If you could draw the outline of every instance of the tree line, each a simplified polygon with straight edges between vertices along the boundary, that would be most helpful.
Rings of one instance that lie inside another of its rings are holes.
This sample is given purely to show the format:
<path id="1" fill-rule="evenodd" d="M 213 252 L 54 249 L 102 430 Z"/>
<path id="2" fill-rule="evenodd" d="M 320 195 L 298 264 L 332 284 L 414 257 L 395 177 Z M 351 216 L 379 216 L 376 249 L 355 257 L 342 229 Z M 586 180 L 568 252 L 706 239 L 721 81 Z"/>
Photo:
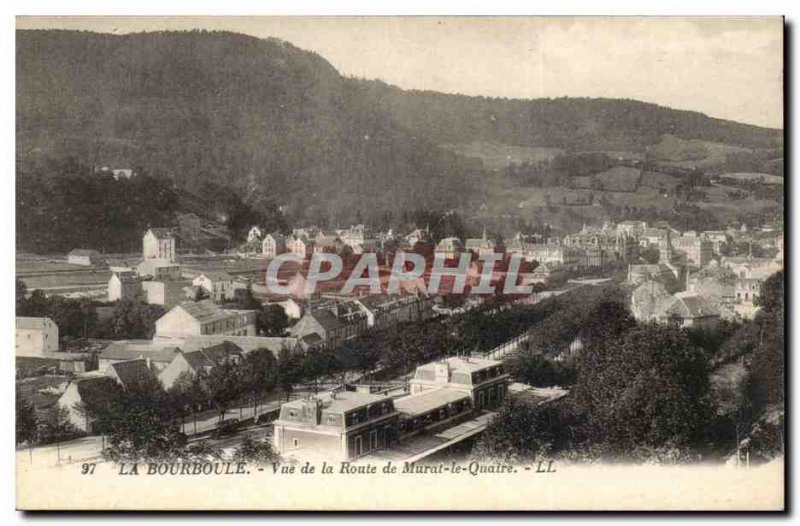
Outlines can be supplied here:
<path id="1" fill-rule="evenodd" d="M 509 399 L 472 452 L 474 457 L 526 462 L 557 458 L 574 461 L 677 462 L 725 459 L 741 447 L 749 447 L 751 461 L 768 460 L 783 453 L 784 353 L 783 275 L 781 271 L 765 281 L 760 302 L 761 308 L 753 321 L 723 326 L 721 335 L 714 337 L 678 327 L 636 323 L 622 303 L 613 299 L 600 301 L 578 331 L 583 345 L 566 364 L 549 362 L 542 352 L 522 354 L 512 368 L 518 378 L 540 385 L 569 385 L 569 396 L 545 405 L 525 399 Z M 710 377 L 738 358 L 745 366 L 745 381 L 723 389 L 711 383 Z"/>

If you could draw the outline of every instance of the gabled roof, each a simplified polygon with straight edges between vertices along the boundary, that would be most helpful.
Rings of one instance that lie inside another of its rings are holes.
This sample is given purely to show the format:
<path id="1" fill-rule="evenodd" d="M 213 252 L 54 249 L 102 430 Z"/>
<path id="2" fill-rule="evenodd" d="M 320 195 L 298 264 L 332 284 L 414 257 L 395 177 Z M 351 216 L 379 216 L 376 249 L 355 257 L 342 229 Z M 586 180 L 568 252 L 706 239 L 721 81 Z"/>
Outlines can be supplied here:
<path id="1" fill-rule="evenodd" d="M 297 346 L 298 339 L 294 337 L 274 337 L 252 336 L 237 336 L 214 334 L 216 335 L 197 335 L 185 336 L 178 338 L 168 338 L 167 340 L 172 342 L 180 348 L 184 353 L 204 349 L 226 342 L 230 342 L 245 352 L 249 352 L 258 349 L 265 349 L 270 351 L 277 355 L 283 347 L 292 350 Z"/>
<path id="2" fill-rule="evenodd" d="M 229 341 L 224 342 L 201 349 L 183 353 L 184 358 L 193 369 L 198 370 L 219 365 L 232 358 L 240 356 L 244 353 L 241 348 Z"/>
<path id="3" fill-rule="evenodd" d="M 696 318 L 720 316 L 719 309 L 713 304 L 701 296 L 689 293 L 675 294 L 675 299 L 665 312 L 665 316 L 677 316 L 683 318 Z"/>
<path id="4" fill-rule="evenodd" d="M 149 358 L 151 361 L 169 363 L 174 357 L 177 347 L 173 345 L 157 344 L 150 340 L 123 340 L 110 343 L 100 354 L 100 359 L 109 360 L 131 360 L 144 357 Z"/>
<path id="5" fill-rule="evenodd" d="M 273 233 L 268 233 L 264 236 L 264 240 L 271 237 L 272 239 L 276 241 L 280 241 L 285 240 L 287 236 L 284 236 L 284 235 L 277 232 L 271 232 Z"/>
<path id="6" fill-rule="evenodd" d="M 385 293 L 378 294 L 373 294 L 366 296 L 358 298 L 357 302 L 360 302 L 363 306 L 369 310 L 374 310 L 379 308 L 397 299 L 395 296 L 391 296 Z"/>
<path id="7" fill-rule="evenodd" d="M 128 389 L 134 385 L 142 382 L 152 377 L 152 373 L 148 367 L 145 359 L 141 358 L 132 360 L 113 363 L 108 366 L 108 370 L 114 372 L 118 380 L 124 389 Z"/>
<path id="8" fill-rule="evenodd" d="M 436 251 L 454 251 L 461 250 L 463 247 L 461 240 L 455 237 L 448 237 L 442 239 L 436 246 Z"/>
<path id="9" fill-rule="evenodd" d="M 321 310 L 313 311 L 308 313 L 307 316 L 309 316 L 315 320 L 327 331 L 332 331 L 341 328 L 344 324 L 334 313 L 328 310 L 323 309 Z"/>
<path id="10" fill-rule="evenodd" d="M 219 319 L 224 319 L 237 313 L 254 312 L 245 310 L 237 311 L 222 309 L 211 300 L 202 300 L 200 301 L 187 301 L 182 303 L 175 307 L 182 309 L 193 318 L 202 323 Z"/>

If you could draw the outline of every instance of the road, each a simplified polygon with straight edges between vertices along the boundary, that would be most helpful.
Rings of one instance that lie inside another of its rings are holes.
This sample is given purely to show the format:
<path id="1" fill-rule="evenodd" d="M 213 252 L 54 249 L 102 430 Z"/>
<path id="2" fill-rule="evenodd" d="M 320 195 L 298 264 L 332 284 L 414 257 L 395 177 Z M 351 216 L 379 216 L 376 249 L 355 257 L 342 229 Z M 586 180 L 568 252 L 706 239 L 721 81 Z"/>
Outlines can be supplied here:
<path id="1" fill-rule="evenodd" d="M 34 466 L 55 466 L 82 462 L 98 459 L 102 450 L 104 441 L 101 436 L 91 436 L 56 444 L 31 448 L 17 449 L 17 456 L 20 462 L 25 462 Z"/>

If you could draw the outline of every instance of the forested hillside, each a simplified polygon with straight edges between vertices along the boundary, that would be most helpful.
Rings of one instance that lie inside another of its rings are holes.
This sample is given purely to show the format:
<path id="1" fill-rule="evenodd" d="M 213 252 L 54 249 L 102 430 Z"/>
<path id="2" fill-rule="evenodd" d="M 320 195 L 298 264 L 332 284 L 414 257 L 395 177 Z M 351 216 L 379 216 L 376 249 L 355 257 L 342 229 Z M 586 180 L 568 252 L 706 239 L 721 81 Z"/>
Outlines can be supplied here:
<path id="1" fill-rule="evenodd" d="M 364 102 L 355 86 L 344 81 L 324 59 L 283 42 L 227 33 L 198 32 L 141 34 L 121 36 L 59 31 L 20 31 L 17 40 L 17 155 L 34 164 L 38 156 L 72 156 L 89 166 L 141 167 L 150 174 L 171 178 L 178 186 L 197 191 L 204 182 L 223 184 L 254 200 L 267 199 L 290 210 L 299 210 L 315 219 L 346 220 L 357 209 L 394 211 L 402 207 L 446 206 L 456 190 L 463 190 L 469 179 L 457 156 L 403 130 L 381 107 Z"/>
<path id="2" fill-rule="evenodd" d="M 774 148 L 782 146 L 782 132 L 709 117 L 699 112 L 681 111 L 633 100 L 576 98 L 538 99 L 534 100 L 473 97 L 425 91 L 402 90 L 376 81 L 362 83 L 363 89 L 389 109 L 392 117 L 406 127 L 439 143 L 457 143 L 488 141 L 517 146 L 559 147 L 581 151 L 602 150 L 620 150 L 639 151 L 660 141 L 662 134 L 672 134 L 682 138 L 724 143 L 749 148 Z"/>
<path id="3" fill-rule="evenodd" d="M 50 30 L 17 32 L 17 181 L 32 208 L 18 208 L 18 216 L 35 213 L 39 218 L 17 226 L 25 234 L 49 224 L 46 219 L 61 213 L 50 200 L 35 197 L 57 187 L 58 166 L 83 166 L 82 176 L 90 177 L 98 167 L 127 168 L 162 181 L 165 188 L 181 196 L 187 191 L 204 202 L 209 218 L 217 220 L 233 194 L 252 210 L 239 218 L 273 217 L 279 209 L 285 224 L 306 223 L 334 226 L 360 220 L 384 227 L 406 226 L 423 211 L 434 220 L 450 209 L 470 219 L 481 209 L 496 218 L 509 209 L 508 224 L 537 217 L 544 203 L 569 226 L 587 220 L 583 213 L 610 213 L 606 206 L 581 212 L 573 206 L 587 196 L 525 190 L 531 180 L 540 187 L 581 187 L 575 177 L 592 175 L 558 168 L 575 164 L 552 156 L 592 151 L 645 153 L 669 136 L 698 142 L 686 151 L 707 151 L 707 169 L 782 174 L 782 132 L 736 123 L 629 100 L 577 99 L 506 100 L 401 90 L 378 82 L 342 77 L 324 58 L 275 39 L 266 40 L 227 32 L 165 32 L 122 35 Z M 549 152 L 544 164 L 516 164 L 504 155 L 494 165 L 487 155 L 472 153 L 488 149 L 500 152 L 512 148 L 535 157 L 541 150 Z M 646 195 L 639 201 L 666 213 L 674 203 Z M 123 219 L 122 223 L 125 238 L 139 226 L 139 220 Z M 113 188 L 114 198 L 125 202 L 126 190 Z M 630 199 L 622 194 L 606 200 L 613 205 Z M 509 177 L 498 179 L 496 167 L 508 168 Z M 167 220 L 156 214 L 143 222 Z M 49 232 L 32 232 L 45 240 Z M 677 155 L 673 164 L 688 162 Z M 44 251 L 39 245 L 24 248 Z"/>

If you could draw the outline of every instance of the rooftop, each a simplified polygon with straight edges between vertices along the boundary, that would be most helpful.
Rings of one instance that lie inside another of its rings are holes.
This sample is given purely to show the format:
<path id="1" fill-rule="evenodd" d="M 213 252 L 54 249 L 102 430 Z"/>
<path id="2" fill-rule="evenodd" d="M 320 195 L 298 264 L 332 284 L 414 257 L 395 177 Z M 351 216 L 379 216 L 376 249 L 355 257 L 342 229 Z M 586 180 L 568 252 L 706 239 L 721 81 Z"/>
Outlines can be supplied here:
<path id="1" fill-rule="evenodd" d="M 137 383 L 152 377 L 152 373 L 148 367 L 145 359 L 140 358 L 132 360 L 119 362 L 109 365 L 109 369 L 115 373 L 121 385 L 126 389 Z"/>
<path id="2" fill-rule="evenodd" d="M 319 309 L 321 310 L 310 311 L 307 315 L 317 321 L 327 331 L 335 330 L 343 326 L 344 324 L 332 311 L 325 309 Z"/>
<path id="3" fill-rule="evenodd" d="M 719 316 L 720 312 L 714 305 L 701 296 L 690 293 L 680 293 L 675 295 L 675 300 L 664 313 L 667 315 L 675 315 L 683 317 L 696 318 L 700 317 Z"/>
<path id="4" fill-rule="evenodd" d="M 211 300 L 203 300 L 201 301 L 188 301 L 180 303 L 176 308 L 181 308 L 192 317 L 201 322 L 207 322 L 226 318 L 237 313 L 254 312 L 252 311 L 235 311 L 222 309 Z"/>
<path id="5" fill-rule="evenodd" d="M 110 343 L 100 354 L 100 358 L 106 360 L 131 360 L 144 357 L 157 362 L 171 362 L 178 348 L 175 344 L 160 343 L 149 340 L 123 340 Z"/>
<path id="6" fill-rule="evenodd" d="M 361 407 L 391 399 L 390 396 L 365 393 L 350 391 L 340 391 L 335 393 L 324 393 L 316 396 L 316 398 L 322 401 L 322 410 L 329 414 L 343 414 Z M 303 407 L 307 400 L 303 399 L 300 399 L 285 403 L 285 405 L 299 409 Z"/>
<path id="7" fill-rule="evenodd" d="M 455 371 L 472 373 L 478 371 L 503 364 L 502 362 L 488 359 L 471 357 L 449 357 L 444 360 L 448 365 L 451 370 Z M 438 362 L 431 362 L 429 363 L 418 367 L 418 369 L 433 370 Z"/>
<path id="8" fill-rule="evenodd" d="M 413 416 L 422 415 L 448 404 L 457 401 L 471 398 L 467 393 L 442 387 L 440 388 L 421 392 L 421 393 L 406 396 L 395 399 L 394 404 L 397 411 Z"/>

